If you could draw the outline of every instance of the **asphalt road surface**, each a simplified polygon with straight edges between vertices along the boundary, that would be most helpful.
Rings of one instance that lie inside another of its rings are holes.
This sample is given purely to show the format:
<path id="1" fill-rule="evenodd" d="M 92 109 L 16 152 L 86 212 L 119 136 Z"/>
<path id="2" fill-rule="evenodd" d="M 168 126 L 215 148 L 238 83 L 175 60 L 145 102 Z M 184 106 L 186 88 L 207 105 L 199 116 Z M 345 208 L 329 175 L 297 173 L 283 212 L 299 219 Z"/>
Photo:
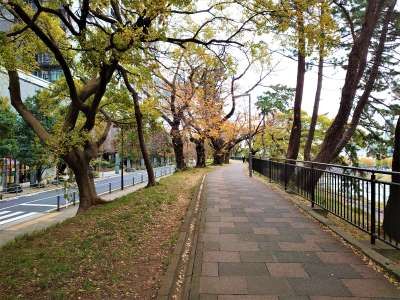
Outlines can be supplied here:
<path id="1" fill-rule="evenodd" d="M 49 212 L 56 210 L 58 206 L 62 207 L 73 204 L 74 195 L 77 204 L 79 200 L 79 195 L 76 188 L 70 188 L 66 196 L 63 188 L 53 190 L 40 192 L 28 195 L 24 195 L 8 200 L 0 201 L 0 230 L 16 224 L 22 223 Z M 121 175 L 117 175 L 107 178 L 98 180 L 95 182 L 96 190 L 99 195 L 109 193 L 110 189 L 113 191 L 121 189 Z M 147 181 L 147 175 L 145 170 L 128 173 L 124 172 L 124 186 L 127 187 Z M 165 175 L 174 171 L 174 166 L 166 166 L 153 169 L 158 177 Z"/>

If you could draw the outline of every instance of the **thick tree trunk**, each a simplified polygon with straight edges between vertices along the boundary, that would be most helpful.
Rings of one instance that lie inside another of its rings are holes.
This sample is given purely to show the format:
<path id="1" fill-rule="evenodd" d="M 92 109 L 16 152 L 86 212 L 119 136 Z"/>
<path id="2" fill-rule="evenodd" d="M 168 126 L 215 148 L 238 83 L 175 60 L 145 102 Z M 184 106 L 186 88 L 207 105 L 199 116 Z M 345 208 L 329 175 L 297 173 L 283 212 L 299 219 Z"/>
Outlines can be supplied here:
<path id="1" fill-rule="evenodd" d="M 361 78 L 365 70 L 365 66 L 367 58 L 368 49 L 371 42 L 372 33 L 377 24 L 377 20 L 383 8 L 384 1 L 369 1 L 364 23 L 363 28 L 359 36 L 354 43 L 350 54 L 345 83 L 342 92 L 340 107 L 338 112 L 333 122 L 327 131 L 320 151 L 314 160 L 316 162 L 329 163 L 337 157 L 355 132 L 357 126 L 363 110 L 367 104 L 370 94 L 373 89 L 375 81 L 377 77 L 388 30 L 388 25 L 393 15 L 393 12 L 396 1 L 394 0 L 388 6 L 383 23 L 378 45 L 373 58 L 373 65 L 370 69 L 364 90 L 354 110 L 350 125 L 348 123 L 349 116 L 353 105 L 355 95 Z M 323 173 L 319 172 L 310 177 L 302 172 L 298 172 L 297 177 L 307 176 L 303 181 L 303 188 L 311 192 L 315 187 Z M 323 170 L 327 168 L 321 165 L 317 167 Z"/>
<path id="2" fill-rule="evenodd" d="M 346 126 L 347 128 L 342 136 L 338 145 L 335 151 L 335 157 L 337 157 L 345 146 L 350 140 L 354 134 L 358 125 L 363 112 L 368 103 L 370 95 L 374 87 L 374 85 L 379 73 L 379 68 L 381 64 L 382 56 L 385 49 L 385 44 L 389 27 L 390 20 L 393 18 L 393 13 L 396 2 L 396 0 L 393 0 L 390 4 L 387 10 L 383 23 L 378 45 L 375 51 L 375 54 L 373 58 L 373 65 L 369 71 L 369 75 L 367 80 L 365 84 L 364 90 L 358 101 L 353 113 L 351 120 L 350 125 Z"/>
<path id="3" fill-rule="evenodd" d="M 226 151 L 228 152 L 225 152 L 224 157 L 224 162 L 225 164 L 229 164 L 230 162 L 230 151 Z"/>
<path id="4" fill-rule="evenodd" d="M 92 156 L 87 154 L 92 151 L 87 148 L 84 151 L 77 149 L 73 150 L 69 153 L 63 157 L 68 166 L 72 169 L 73 173 L 74 173 L 79 192 L 79 205 L 78 214 L 87 210 L 91 207 L 100 204 L 104 203 L 106 202 L 99 197 L 98 198 L 95 188 L 93 175 L 90 169 L 89 164 Z M 95 145 L 91 144 L 90 147 L 91 148 L 97 147 Z"/>
<path id="5" fill-rule="evenodd" d="M 384 210 L 384 215 L 383 228 L 386 234 L 400 243 L 400 186 L 390 185 L 390 193 L 387 204 Z M 400 116 L 397 121 L 395 132 L 392 165 L 392 171 L 396 172 L 400 172 Z M 400 184 L 400 174 L 392 174 L 392 183 Z"/>
<path id="6" fill-rule="evenodd" d="M 222 149 L 215 149 L 213 156 L 213 164 L 216 165 L 222 165 L 224 162 L 224 151 L 223 153 Z"/>
<path id="7" fill-rule="evenodd" d="M 344 85 L 342 90 L 340 106 L 337 114 L 331 125 L 328 129 L 319 152 L 315 158 L 315 161 L 324 163 L 331 162 L 340 152 L 338 148 L 344 135 L 352 108 L 357 89 L 365 70 L 368 52 L 369 47 L 371 43 L 371 39 L 385 1 L 381 0 L 382 1 L 368 1 L 368 5 L 365 13 L 364 22 L 360 33 L 354 43 L 349 56 L 347 71 Z"/>
<path id="8" fill-rule="evenodd" d="M 304 160 L 308 162 L 311 158 L 311 148 L 314 137 L 315 129 L 317 123 L 319 107 L 323 76 L 323 68 L 324 60 L 323 55 L 324 55 L 323 51 L 324 51 L 322 44 L 320 47 L 319 54 L 318 75 L 317 86 L 316 90 L 314 103 L 312 116 L 309 130 L 306 142 L 304 148 Z"/>
<path id="9" fill-rule="evenodd" d="M 192 139 L 196 146 L 196 168 L 202 168 L 206 167 L 206 157 L 205 150 L 204 139 Z"/>
<path id="10" fill-rule="evenodd" d="M 186 169 L 186 164 L 184 158 L 184 146 L 183 139 L 181 133 L 179 129 L 179 126 L 174 125 L 171 127 L 171 131 L 170 133 L 172 138 L 172 142 L 175 156 L 176 166 L 177 170 L 182 170 Z"/>
<path id="11" fill-rule="evenodd" d="M 36 179 L 35 181 L 40 184 L 42 180 L 43 171 L 41 166 L 38 166 L 36 170 Z"/>
<path id="12" fill-rule="evenodd" d="M 304 25 L 304 21 L 302 12 L 299 12 L 299 16 L 297 17 L 298 45 L 298 55 L 297 74 L 297 78 L 295 96 L 293 112 L 293 121 L 289 141 L 288 148 L 286 156 L 289 159 L 297 159 L 300 147 L 301 133 L 301 109 L 303 94 L 305 71 L 305 46 Z"/>

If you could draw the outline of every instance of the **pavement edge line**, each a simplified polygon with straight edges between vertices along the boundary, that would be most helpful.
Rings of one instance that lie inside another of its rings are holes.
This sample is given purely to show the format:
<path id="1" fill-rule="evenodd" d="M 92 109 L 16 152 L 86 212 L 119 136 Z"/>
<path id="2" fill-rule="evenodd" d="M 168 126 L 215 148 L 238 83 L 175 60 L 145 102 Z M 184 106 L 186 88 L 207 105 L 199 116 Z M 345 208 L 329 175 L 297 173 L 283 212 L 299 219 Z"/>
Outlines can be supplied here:
<path id="1" fill-rule="evenodd" d="M 193 250 L 196 250 L 197 246 L 197 242 L 198 230 L 200 222 L 199 216 L 200 210 L 200 205 L 204 183 L 207 174 L 204 174 L 198 189 L 189 206 L 184 220 L 180 227 L 178 240 L 173 253 L 170 257 L 170 261 L 167 270 L 161 279 L 160 287 L 158 291 L 157 300 L 164 300 L 171 299 L 178 291 L 180 295 L 185 295 L 187 291 L 188 276 L 193 268 L 194 255 Z M 176 298 L 179 299 L 186 299 L 184 298 Z"/>

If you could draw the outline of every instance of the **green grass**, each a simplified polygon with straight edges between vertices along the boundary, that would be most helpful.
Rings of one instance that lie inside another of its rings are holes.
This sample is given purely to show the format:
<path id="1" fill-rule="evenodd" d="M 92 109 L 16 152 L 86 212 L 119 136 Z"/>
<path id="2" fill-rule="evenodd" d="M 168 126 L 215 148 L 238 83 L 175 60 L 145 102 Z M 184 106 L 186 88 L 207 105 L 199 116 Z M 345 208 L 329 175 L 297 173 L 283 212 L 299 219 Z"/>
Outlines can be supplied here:
<path id="1" fill-rule="evenodd" d="M 152 228 L 159 226 L 157 217 L 167 214 L 181 197 L 191 198 L 198 187 L 201 177 L 207 170 L 190 170 L 184 172 L 180 172 L 161 180 L 159 185 L 151 188 L 143 189 L 123 197 L 111 203 L 96 207 L 84 213 L 43 231 L 19 238 L 0 249 L 0 299 L 74 299 L 80 297 L 84 299 L 105 299 L 118 298 L 118 293 L 132 292 L 130 285 L 136 278 L 132 278 L 139 260 L 147 256 L 145 245 L 149 235 L 158 233 L 151 232 Z M 160 248 L 169 250 L 176 241 L 176 233 L 177 227 L 173 232 L 169 232 L 167 236 L 160 238 Z"/>

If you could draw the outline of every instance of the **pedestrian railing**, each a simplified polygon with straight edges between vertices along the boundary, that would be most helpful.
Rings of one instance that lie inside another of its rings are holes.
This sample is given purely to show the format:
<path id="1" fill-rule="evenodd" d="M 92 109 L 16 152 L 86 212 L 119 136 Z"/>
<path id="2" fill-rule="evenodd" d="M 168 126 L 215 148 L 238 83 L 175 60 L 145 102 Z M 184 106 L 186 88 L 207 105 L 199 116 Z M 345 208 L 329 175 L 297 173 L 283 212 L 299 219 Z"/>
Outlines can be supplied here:
<path id="1" fill-rule="evenodd" d="M 283 159 L 253 159 L 253 170 L 269 178 L 270 182 L 277 182 L 284 188 L 301 196 L 310 201 L 312 207 L 317 206 L 331 213 L 370 235 L 372 244 L 378 239 L 400 250 L 400 242 L 399 238 L 400 232 L 400 214 L 392 215 L 397 212 L 391 211 L 391 206 L 400 207 L 400 184 L 392 181 L 392 176 L 400 173 L 381 170 L 302 161 Z"/>
<path id="2" fill-rule="evenodd" d="M 147 173 L 134 174 L 134 172 L 132 176 L 124 177 L 123 180 L 113 182 L 113 181 L 100 184 L 96 184 L 96 190 L 99 196 L 111 193 L 118 190 L 123 190 L 125 187 L 134 186 L 138 184 L 145 183 L 148 181 Z M 56 210 L 59 211 L 62 209 L 79 203 L 79 192 L 76 186 L 75 186 L 68 189 L 68 190 L 56 195 L 54 199 L 56 200 L 56 208 L 49 210 L 48 212 Z M 156 178 L 168 175 L 175 171 L 175 165 L 169 165 L 162 167 L 154 169 L 155 176 Z"/>
<path id="3" fill-rule="evenodd" d="M 241 160 L 244 158 L 242 157 L 237 156 L 233 156 L 229 159 L 236 160 Z"/>

